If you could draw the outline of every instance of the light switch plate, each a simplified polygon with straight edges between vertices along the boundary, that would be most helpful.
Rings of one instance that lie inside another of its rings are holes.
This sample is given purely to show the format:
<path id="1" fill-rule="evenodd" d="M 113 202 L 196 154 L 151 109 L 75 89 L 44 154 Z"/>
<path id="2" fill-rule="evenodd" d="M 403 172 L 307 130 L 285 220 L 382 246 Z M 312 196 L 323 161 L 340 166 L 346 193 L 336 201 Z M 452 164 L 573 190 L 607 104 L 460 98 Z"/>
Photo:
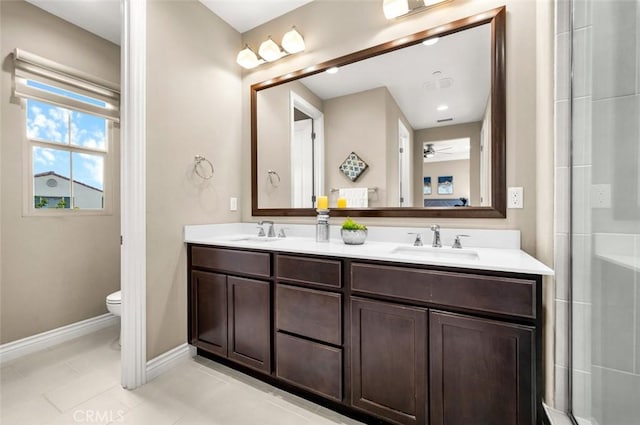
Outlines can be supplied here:
<path id="1" fill-rule="evenodd" d="M 238 205 L 238 201 L 236 197 L 231 197 L 230 200 L 229 207 L 230 211 L 237 211 Z"/>
<path id="2" fill-rule="evenodd" d="M 508 190 L 507 208 L 514 209 L 519 209 L 523 208 L 524 201 L 523 198 L 523 187 L 509 187 Z"/>

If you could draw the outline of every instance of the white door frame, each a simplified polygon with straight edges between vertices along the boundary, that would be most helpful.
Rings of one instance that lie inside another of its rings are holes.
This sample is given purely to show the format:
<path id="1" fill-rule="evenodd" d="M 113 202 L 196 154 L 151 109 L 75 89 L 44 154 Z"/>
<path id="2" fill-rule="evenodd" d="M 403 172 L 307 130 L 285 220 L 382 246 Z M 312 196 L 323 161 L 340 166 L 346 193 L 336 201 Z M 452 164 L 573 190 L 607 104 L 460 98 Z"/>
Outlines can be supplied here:
<path id="1" fill-rule="evenodd" d="M 313 119 L 314 123 L 315 140 L 314 145 L 314 166 L 316 179 L 314 183 L 316 196 L 319 196 L 325 193 L 324 186 L 324 175 L 325 171 L 324 166 L 324 114 L 313 105 L 291 89 L 290 94 L 290 143 L 292 143 L 295 132 L 294 123 L 294 109 L 298 109 Z"/>
<path id="2" fill-rule="evenodd" d="M 398 123 L 398 207 L 410 207 L 413 205 L 412 198 L 413 191 L 412 170 L 412 147 L 410 133 L 408 129 L 403 122 L 399 118 Z M 404 202 L 400 202 L 400 198 L 404 198 Z"/>
<path id="3" fill-rule="evenodd" d="M 121 383 L 124 388 L 133 389 L 146 383 L 146 172 L 146 0 L 122 0 L 121 59 L 122 66 L 121 79 L 121 231 L 122 238 L 121 251 L 121 288 L 122 292 L 121 351 Z"/>

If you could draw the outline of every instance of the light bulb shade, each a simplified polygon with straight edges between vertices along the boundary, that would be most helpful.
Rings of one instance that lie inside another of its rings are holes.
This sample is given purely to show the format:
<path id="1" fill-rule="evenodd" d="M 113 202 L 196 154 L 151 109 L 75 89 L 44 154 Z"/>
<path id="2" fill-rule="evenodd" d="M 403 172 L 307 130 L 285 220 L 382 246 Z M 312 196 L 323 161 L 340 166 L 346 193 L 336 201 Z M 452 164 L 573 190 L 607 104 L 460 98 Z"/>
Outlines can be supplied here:
<path id="1" fill-rule="evenodd" d="M 294 26 L 290 31 L 284 34 L 282 41 L 282 46 L 288 54 L 293 54 L 298 53 L 304 51 L 305 45 L 303 38 L 300 33 L 299 34 Z"/>
<path id="2" fill-rule="evenodd" d="M 433 6 L 435 5 L 443 2 L 447 0 L 423 0 L 424 2 L 424 6 L 427 7 Z"/>
<path id="3" fill-rule="evenodd" d="M 383 8 L 384 14 L 387 19 L 393 19 L 409 12 L 408 0 L 383 0 Z"/>
<path id="4" fill-rule="evenodd" d="M 251 69 L 257 67 L 260 63 L 260 61 L 255 53 L 247 46 L 237 54 L 236 62 L 245 69 Z"/>
<path id="5" fill-rule="evenodd" d="M 262 43 L 259 48 L 259 55 L 265 60 L 269 62 L 275 61 L 281 58 L 284 54 L 279 46 L 270 38 Z"/>

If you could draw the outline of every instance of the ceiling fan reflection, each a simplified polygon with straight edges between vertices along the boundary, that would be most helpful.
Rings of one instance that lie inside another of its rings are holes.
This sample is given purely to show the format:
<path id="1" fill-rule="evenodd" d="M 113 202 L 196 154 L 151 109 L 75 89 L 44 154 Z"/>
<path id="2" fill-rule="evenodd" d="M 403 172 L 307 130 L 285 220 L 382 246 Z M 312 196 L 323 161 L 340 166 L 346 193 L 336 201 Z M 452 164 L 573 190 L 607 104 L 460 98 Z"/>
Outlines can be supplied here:
<path id="1" fill-rule="evenodd" d="M 426 144 L 426 146 L 423 150 L 423 158 L 431 158 L 435 156 L 437 154 L 450 155 L 450 153 L 445 152 L 441 152 L 452 148 L 450 147 L 451 146 L 436 150 L 434 147 L 434 144 Z"/>

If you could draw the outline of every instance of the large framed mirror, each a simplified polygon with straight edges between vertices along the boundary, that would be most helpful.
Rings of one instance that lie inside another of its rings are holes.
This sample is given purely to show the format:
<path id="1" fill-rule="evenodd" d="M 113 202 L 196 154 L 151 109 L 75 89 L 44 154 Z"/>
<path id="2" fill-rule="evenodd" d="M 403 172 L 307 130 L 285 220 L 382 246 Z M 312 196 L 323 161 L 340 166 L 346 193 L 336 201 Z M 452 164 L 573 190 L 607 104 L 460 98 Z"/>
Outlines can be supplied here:
<path id="1" fill-rule="evenodd" d="M 318 196 L 327 196 L 332 216 L 385 217 L 505 218 L 506 214 L 506 175 L 505 7 L 501 7 L 430 29 L 253 85 L 251 91 L 252 215 L 257 216 L 314 216 Z"/>

